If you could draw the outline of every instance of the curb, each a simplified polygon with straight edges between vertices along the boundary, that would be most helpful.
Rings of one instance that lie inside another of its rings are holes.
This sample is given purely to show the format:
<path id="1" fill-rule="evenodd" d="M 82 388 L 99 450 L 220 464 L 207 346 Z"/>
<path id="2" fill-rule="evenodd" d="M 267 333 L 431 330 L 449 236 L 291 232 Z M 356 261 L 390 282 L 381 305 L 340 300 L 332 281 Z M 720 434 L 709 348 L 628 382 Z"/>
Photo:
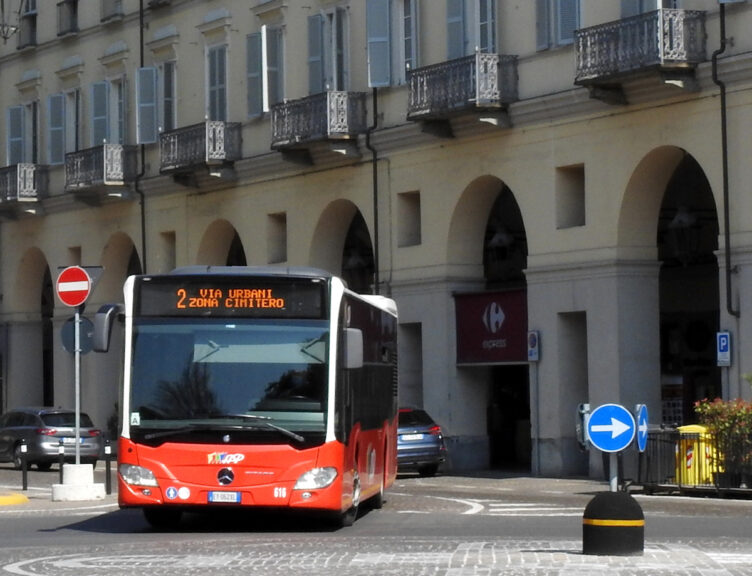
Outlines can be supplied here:
<path id="1" fill-rule="evenodd" d="M 0 506 L 15 505 L 27 503 L 29 500 L 25 495 L 16 493 L 11 493 L 1 494 L 0 492 Z"/>

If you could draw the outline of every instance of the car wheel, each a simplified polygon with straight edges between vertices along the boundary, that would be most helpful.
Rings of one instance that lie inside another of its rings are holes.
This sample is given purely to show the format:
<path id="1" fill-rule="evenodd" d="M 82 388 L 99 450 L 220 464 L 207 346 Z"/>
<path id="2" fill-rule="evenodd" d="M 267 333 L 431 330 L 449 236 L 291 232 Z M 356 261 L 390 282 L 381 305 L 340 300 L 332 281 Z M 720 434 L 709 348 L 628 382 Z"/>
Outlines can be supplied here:
<path id="1" fill-rule="evenodd" d="M 17 445 L 14 449 L 13 456 L 13 464 L 15 469 L 18 470 L 22 469 L 23 465 L 23 455 L 21 449 L 21 445 Z"/>
<path id="2" fill-rule="evenodd" d="M 153 528 L 160 529 L 172 529 L 176 528 L 180 521 L 182 516 L 182 510 L 173 508 L 149 507 L 143 509 L 143 513 L 146 520 Z"/>
<path id="3" fill-rule="evenodd" d="M 421 477 L 430 477 L 435 476 L 438 470 L 438 464 L 433 464 L 431 465 L 424 466 L 418 469 L 418 472 Z"/>

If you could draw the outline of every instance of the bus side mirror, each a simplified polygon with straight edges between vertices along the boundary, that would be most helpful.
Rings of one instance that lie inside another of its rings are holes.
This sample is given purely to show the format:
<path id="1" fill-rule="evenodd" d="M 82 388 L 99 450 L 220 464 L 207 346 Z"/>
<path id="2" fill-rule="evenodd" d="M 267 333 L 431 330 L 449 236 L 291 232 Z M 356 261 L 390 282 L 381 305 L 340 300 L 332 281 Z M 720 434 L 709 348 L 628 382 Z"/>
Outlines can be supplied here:
<path id="1" fill-rule="evenodd" d="M 107 304 L 100 307 L 95 316 L 93 324 L 94 328 L 92 343 L 93 350 L 97 352 L 108 352 L 111 338 L 112 327 L 120 311 L 120 306 L 116 304 Z"/>
<path id="2" fill-rule="evenodd" d="M 345 369 L 357 369 L 363 367 L 363 334 L 360 329 L 350 328 L 346 328 L 344 332 L 345 342 L 344 341 L 345 349 Z"/>

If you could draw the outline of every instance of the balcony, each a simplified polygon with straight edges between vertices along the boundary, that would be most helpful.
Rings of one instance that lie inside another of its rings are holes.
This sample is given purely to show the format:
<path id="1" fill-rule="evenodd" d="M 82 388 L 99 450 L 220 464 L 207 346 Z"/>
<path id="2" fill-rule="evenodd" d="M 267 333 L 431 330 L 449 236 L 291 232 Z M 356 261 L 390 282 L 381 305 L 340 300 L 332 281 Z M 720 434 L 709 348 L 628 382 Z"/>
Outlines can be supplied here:
<path id="1" fill-rule="evenodd" d="M 517 60 L 516 56 L 479 52 L 473 55 L 412 70 L 408 75 L 409 94 L 407 119 L 412 121 L 433 122 L 448 122 L 450 118 L 462 115 L 483 115 L 488 112 L 501 118 L 508 104 L 517 100 L 518 89 Z"/>
<path id="2" fill-rule="evenodd" d="M 357 147 L 357 137 L 367 131 L 366 110 L 366 94 L 361 92 L 328 91 L 299 99 L 276 104 L 271 108 L 272 134 L 271 148 L 288 154 L 299 151 L 308 156 L 312 148 L 328 148 L 332 151 L 349 156 L 360 156 Z"/>
<path id="3" fill-rule="evenodd" d="M 242 157 L 242 143 L 241 124 L 221 121 L 207 121 L 165 132 L 160 135 L 160 173 L 171 174 L 178 183 L 197 186 L 196 173 L 200 171 L 208 171 L 209 175 L 226 180 L 234 180 L 233 164 Z"/>
<path id="4" fill-rule="evenodd" d="M 73 192 L 77 198 L 87 203 L 98 204 L 104 198 L 121 198 L 126 199 L 130 197 L 131 185 L 135 180 L 137 173 L 137 146 L 104 143 L 103 145 L 76 152 L 65 154 L 65 192 Z"/>
<path id="5" fill-rule="evenodd" d="M 675 84 L 693 89 L 694 85 L 694 70 L 698 64 L 706 60 L 705 12 L 699 11 L 672 9 L 661 9 L 621 20 L 575 31 L 576 69 L 575 84 L 589 87 L 594 90 L 600 89 L 620 91 L 622 85 L 630 79 L 650 73 L 658 73 L 665 83 Z"/>
<path id="6" fill-rule="evenodd" d="M 21 212 L 36 214 L 41 212 L 40 201 L 47 196 L 48 188 L 48 167 L 27 163 L 23 163 L 0 168 L 0 213 L 6 216 L 14 217 Z"/>

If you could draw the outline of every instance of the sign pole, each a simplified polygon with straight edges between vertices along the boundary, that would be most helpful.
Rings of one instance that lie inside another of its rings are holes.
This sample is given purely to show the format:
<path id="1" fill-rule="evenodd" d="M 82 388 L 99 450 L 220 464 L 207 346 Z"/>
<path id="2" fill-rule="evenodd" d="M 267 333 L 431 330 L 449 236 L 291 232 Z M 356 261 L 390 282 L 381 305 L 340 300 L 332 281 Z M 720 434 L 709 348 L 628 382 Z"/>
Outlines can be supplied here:
<path id="1" fill-rule="evenodd" d="M 77 306 L 75 310 L 74 331 L 74 376 L 75 398 L 75 464 L 80 466 L 80 409 L 81 405 L 80 378 L 81 349 L 80 344 L 80 327 L 81 321 L 80 316 L 81 306 Z"/>
<path id="2" fill-rule="evenodd" d="M 618 457 L 617 452 L 612 452 L 609 457 L 610 477 L 610 481 L 609 483 L 611 492 L 618 492 Z"/>

